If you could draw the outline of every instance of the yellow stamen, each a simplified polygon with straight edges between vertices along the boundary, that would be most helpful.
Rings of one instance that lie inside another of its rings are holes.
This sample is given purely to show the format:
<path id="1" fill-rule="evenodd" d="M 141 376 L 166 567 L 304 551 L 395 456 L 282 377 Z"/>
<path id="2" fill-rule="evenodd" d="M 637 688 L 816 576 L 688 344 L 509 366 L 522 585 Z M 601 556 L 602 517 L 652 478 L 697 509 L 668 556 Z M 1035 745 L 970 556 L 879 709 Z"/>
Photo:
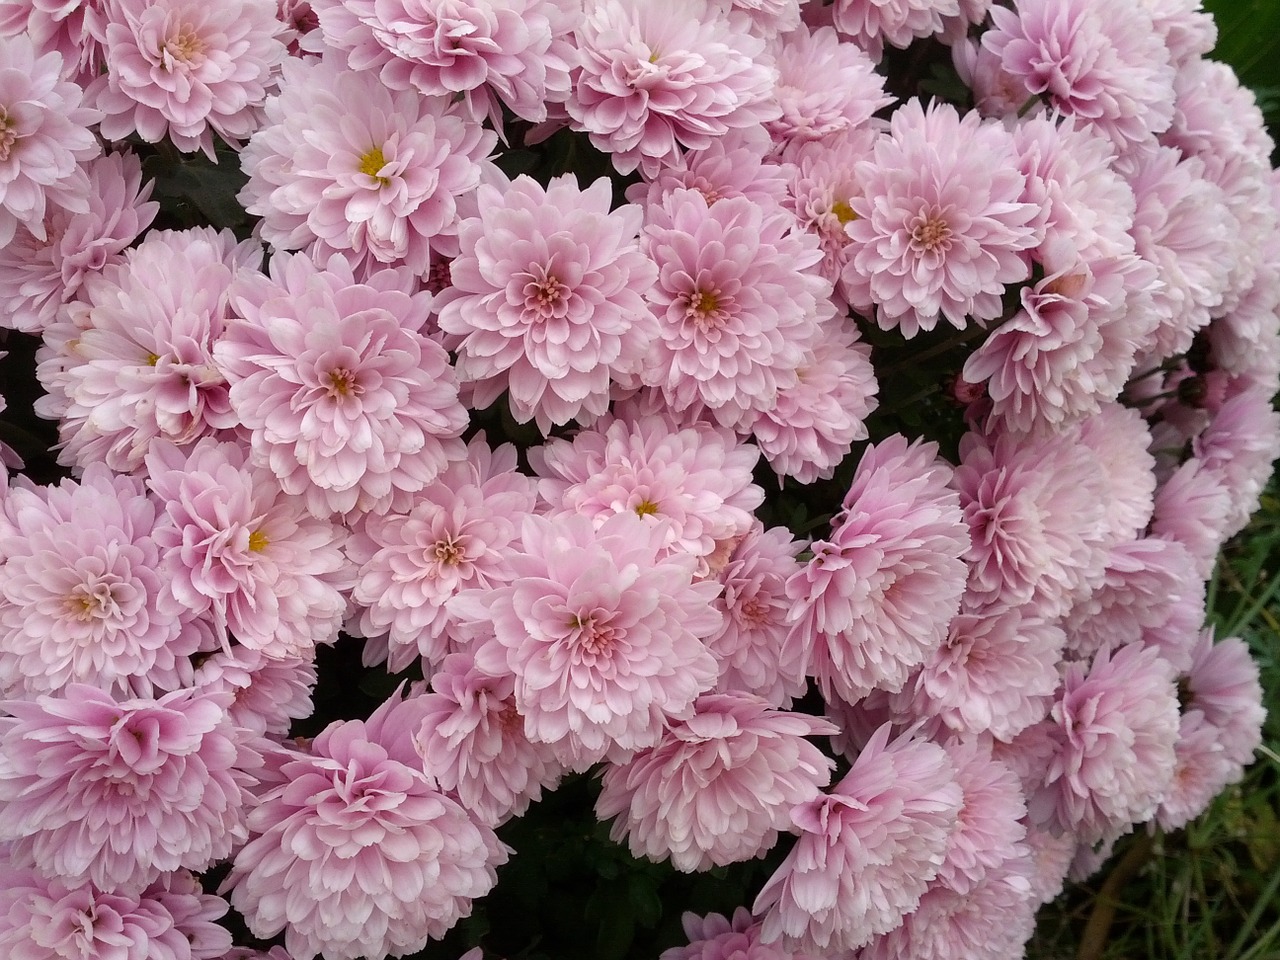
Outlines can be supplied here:
<path id="1" fill-rule="evenodd" d="M 386 162 L 381 146 L 374 146 L 361 157 L 358 170 L 377 181 L 381 185 L 389 184 L 389 178 L 378 175 L 386 164 Z"/>
<path id="2" fill-rule="evenodd" d="M 262 530 L 256 530 L 250 533 L 248 544 L 248 549 L 252 552 L 262 552 L 270 543 L 269 539 Z"/>
<path id="3" fill-rule="evenodd" d="M 652 501 L 645 499 L 634 507 L 634 511 L 638 516 L 642 517 L 650 515 L 654 515 L 658 513 L 658 505 Z"/>
<path id="4" fill-rule="evenodd" d="M 849 203 L 843 200 L 838 200 L 832 206 L 831 211 L 837 218 L 842 225 L 858 219 L 857 214 L 854 212 Z"/>

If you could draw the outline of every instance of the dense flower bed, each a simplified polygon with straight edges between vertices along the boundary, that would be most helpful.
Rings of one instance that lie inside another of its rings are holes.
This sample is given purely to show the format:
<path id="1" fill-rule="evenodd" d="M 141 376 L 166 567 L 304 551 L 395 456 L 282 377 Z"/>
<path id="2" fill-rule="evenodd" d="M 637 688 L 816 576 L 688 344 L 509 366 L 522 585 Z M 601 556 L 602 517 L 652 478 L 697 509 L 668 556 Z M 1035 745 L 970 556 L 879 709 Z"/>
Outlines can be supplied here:
<path id="1" fill-rule="evenodd" d="M 0 0 L 0 332 L 4 337 L 0 506 L 0 954 L 26 959 L 268 960 L 574 956 L 589 925 L 595 956 L 762 960 L 1021 957 L 1041 906 L 1133 829 L 1181 827 L 1242 774 L 1261 738 L 1259 673 L 1242 642 L 1205 629 L 1205 586 L 1220 546 L 1245 525 L 1280 448 L 1280 191 L 1259 109 L 1228 68 L 1207 59 L 1216 30 L 1193 0 L 165 0 Z"/>

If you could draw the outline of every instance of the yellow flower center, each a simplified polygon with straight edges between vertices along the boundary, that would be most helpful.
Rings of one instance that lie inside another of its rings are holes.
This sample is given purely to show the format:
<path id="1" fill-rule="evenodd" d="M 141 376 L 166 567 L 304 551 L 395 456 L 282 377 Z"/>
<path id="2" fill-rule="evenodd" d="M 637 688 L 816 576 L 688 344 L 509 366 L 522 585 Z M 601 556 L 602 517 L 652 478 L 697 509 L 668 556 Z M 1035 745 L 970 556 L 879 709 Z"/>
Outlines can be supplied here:
<path id="1" fill-rule="evenodd" d="M 651 500 L 645 499 L 634 507 L 634 512 L 641 517 L 657 514 L 659 509 L 657 504 Z"/>
<path id="2" fill-rule="evenodd" d="M 839 221 L 843 225 L 858 219 L 857 215 L 853 210 L 848 202 L 844 200 L 838 200 L 832 206 L 831 211 Z"/>
<path id="3" fill-rule="evenodd" d="M 157 366 L 159 358 L 159 355 L 153 352 L 149 352 L 145 357 L 147 365 L 153 367 Z"/>
<path id="4" fill-rule="evenodd" d="M 386 161 L 381 146 L 374 146 L 361 156 L 358 168 L 360 172 L 376 180 L 379 184 L 384 186 L 389 183 L 389 178 L 378 175 L 386 164 Z"/>
<path id="5" fill-rule="evenodd" d="M 250 533 L 248 544 L 248 549 L 252 552 L 261 552 L 271 543 L 265 533 L 261 530 L 256 530 Z"/>

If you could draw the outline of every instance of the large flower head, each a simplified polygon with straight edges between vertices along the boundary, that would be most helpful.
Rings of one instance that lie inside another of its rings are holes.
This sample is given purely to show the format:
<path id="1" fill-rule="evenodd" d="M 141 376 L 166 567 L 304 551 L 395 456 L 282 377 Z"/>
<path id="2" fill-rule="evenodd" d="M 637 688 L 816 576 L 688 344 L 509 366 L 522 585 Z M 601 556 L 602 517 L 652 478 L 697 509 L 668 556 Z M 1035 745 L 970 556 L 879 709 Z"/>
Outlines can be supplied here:
<path id="1" fill-rule="evenodd" d="M 1030 276 L 1029 250 L 1040 242 L 1034 222 L 1040 209 L 1022 199 L 1026 180 L 1019 169 L 1012 136 L 1001 126 L 983 122 L 974 111 L 962 116 L 949 104 L 931 104 L 927 109 L 915 98 L 894 112 L 889 133 L 876 142 L 872 158 L 856 167 L 862 192 L 848 200 L 854 216 L 844 228 L 855 245 L 842 274 L 853 306 L 874 316 L 883 329 L 899 329 L 906 338 L 934 327 L 941 318 L 961 330 L 971 317 L 981 321 L 998 317 L 1005 286 Z"/>
<path id="2" fill-rule="evenodd" d="M 633 382 L 656 329 L 642 298 L 656 277 L 655 267 L 637 246 L 641 209 L 630 204 L 611 211 L 612 188 L 604 177 L 582 191 L 570 175 L 554 178 L 546 189 L 525 175 L 504 188 L 484 184 L 477 195 L 479 217 L 464 220 L 460 228 L 461 254 L 451 264 L 452 285 L 438 300 L 439 324 L 459 354 L 459 377 L 474 382 L 472 405 L 486 407 L 506 389 L 516 417 L 522 421 L 536 418 L 544 432 L 585 412 L 597 416 L 606 410 L 613 381 Z"/>
<path id="3" fill-rule="evenodd" d="M 463 458 L 465 448 L 459 438 L 467 421 L 446 351 L 422 333 L 429 317 L 430 294 L 412 292 L 417 286 L 406 270 L 381 270 L 359 284 L 346 260 L 334 255 L 323 268 L 303 255 L 279 255 L 271 261 L 271 275 L 244 275 L 231 294 L 241 319 L 232 320 L 214 355 L 231 384 L 230 401 L 243 426 L 252 432 L 254 461 L 268 465 L 287 494 L 304 497 L 309 510 L 317 517 L 355 509 L 383 511 L 432 482 L 450 461 Z"/>
<path id="4" fill-rule="evenodd" d="M 10 716 L 0 720 L 0 841 L 13 841 L 13 862 L 75 885 L 90 882 L 103 891 L 137 892 L 166 872 L 184 868 L 199 872 L 226 856 L 246 837 L 245 816 L 251 800 L 246 789 L 254 780 L 246 770 L 261 760 L 240 744 L 225 712 L 231 696 L 183 689 L 157 699 L 118 699 L 94 687 L 75 683 L 59 697 L 42 696 L 33 702 L 9 701 L 2 706 Z"/>
<path id="5" fill-rule="evenodd" d="M 832 20 L 837 30 L 851 37 L 879 61 L 885 43 L 905 49 L 915 38 L 932 36 L 943 32 L 944 18 L 958 17 L 961 13 L 961 4 L 956 0 L 836 0 L 832 10 Z"/>
<path id="6" fill-rule="evenodd" d="M 290 60 L 283 67 L 280 93 L 265 103 L 265 123 L 242 152 L 242 166 L 249 179 L 239 196 L 247 212 L 263 217 L 261 236 L 271 245 L 289 250 L 315 246 L 319 252 L 342 251 L 366 265 L 405 264 L 419 275 L 427 274 L 433 253 L 457 254 L 458 200 L 479 186 L 497 135 L 458 114 L 446 98 L 421 96 L 416 90 L 390 91 L 373 72 L 346 70 L 331 57 L 316 61 Z"/>

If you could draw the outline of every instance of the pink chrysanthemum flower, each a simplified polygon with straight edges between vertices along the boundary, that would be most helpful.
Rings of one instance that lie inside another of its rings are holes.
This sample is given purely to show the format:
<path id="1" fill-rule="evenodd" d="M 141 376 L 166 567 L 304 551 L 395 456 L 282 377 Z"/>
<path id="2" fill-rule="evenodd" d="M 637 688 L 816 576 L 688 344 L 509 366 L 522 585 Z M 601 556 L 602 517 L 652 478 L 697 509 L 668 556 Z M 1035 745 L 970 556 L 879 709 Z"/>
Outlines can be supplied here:
<path id="1" fill-rule="evenodd" d="M 794 602 L 792 639 L 809 649 L 808 668 L 828 699 L 838 698 L 853 703 L 876 687 L 897 692 L 906 682 L 909 672 L 943 641 L 949 623 L 958 610 L 966 573 L 962 558 L 970 544 L 956 494 L 947 488 L 952 471 L 937 455 L 937 444 L 920 442 L 910 444 L 899 434 L 866 449 L 828 539 L 812 543 L 813 559 L 787 583 L 787 594 Z"/>
<path id="2" fill-rule="evenodd" d="M 55 51 L 62 56 L 62 77 L 84 87 L 101 72 L 102 54 L 100 42 L 93 34 L 91 25 L 100 20 L 107 0 L 0 0 L 0 36 L 26 35 L 33 40 L 37 48 L 43 51 Z"/>
<path id="3" fill-rule="evenodd" d="M 520 521 L 537 507 L 536 481 L 517 472 L 516 449 L 508 444 L 491 451 L 482 435 L 469 443 L 466 460 L 452 463 L 435 482 L 414 495 L 407 511 L 369 516 L 354 530 L 347 553 L 358 566 L 352 598 L 361 608 L 359 629 L 367 638 L 388 634 L 390 671 L 399 672 L 420 655 L 430 664 L 439 664 L 449 648 L 448 628 L 453 621 L 445 604 L 464 588 L 490 589 L 513 579 L 506 555 L 519 547 Z"/>
<path id="4" fill-rule="evenodd" d="M 61 78 L 63 59 L 57 52 L 38 53 L 32 38 L 24 33 L 0 38 L 0 68 L 5 79 L 0 86 L 0 249 L 10 244 L 20 223 L 39 240 L 46 239 L 44 222 L 48 206 L 61 207 L 71 213 L 85 213 L 89 209 L 87 177 L 81 164 L 100 154 L 101 146 L 88 128 L 102 116 L 97 111 L 81 106 L 82 92 L 78 86 Z"/>
<path id="5" fill-rule="evenodd" d="M 115 475 L 99 464 L 88 467 L 80 482 L 65 479 L 59 486 L 44 488 L 17 487 L 7 492 L 0 510 L 0 690 L 7 696 L 25 696 L 56 691 L 74 682 L 148 693 L 156 686 L 171 689 L 191 679 L 187 658 L 204 639 L 204 632 L 189 625 L 193 615 L 167 603 L 160 547 L 154 536 L 160 510 L 147 497 L 141 479 Z"/>
<path id="6" fill-rule="evenodd" d="M 134 153 L 111 154 L 90 161 L 86 166 L 89 186 L 87 212 L 73 213 L 58 206 L 46 211 L 44 239 L 39 239 L 26 227 L 20 227 L 11 242 L 0 249 L 0 325 L 38 335 L 55 317 L 60 307 L 78 297 L 86 277 L 102 271 L 108 264 L 120 261 L 122 252 L 149 226 L 160 205 L 148 201 L 152 186 L 141 182 L 141 165 Z"/>
<path id="7" fill-rule="evenodd" d="M 495 827 L 525 812 L 546 788 L 554 788 L 563 772 L 548 744 L 531 742 L 526 736 L 522 719 L 515 706 L 513 675 L 493 676 L 478 668 L 469 654 L 457 653 L 448 655 L 431 678 L 432 692 L 421 695 L 422 720 L 414 736 L 415 747 L 422 758 L 423 769 L 480 822 Z"/>
<path id="8" fill-rule="evenodd" d="M 1026 279 L 1031 274 L 1027 251 L 1041 241 L 1034 224 L 1039 208 L 1022 200 L 1026 179 L 1019 170 L 1012 136 L 999 125 L 983 122 L 974 111 L 961 116 L 951 104 L 933 104 L 926 109 L 914 98 L 893 113 L 890 133 L 876 141 L 872 159 L 857 164 L 861 192 L 848 200 L 854 216 L 845 227 L 854 247 L 842 275 L 853 307 L 874 315 L 882 329 L 898 329 L 906 338 L 934 328 L 940 318 L 962 330 L 970 317 L 983 321 L 999 317 L 1004 286 Z"/>
<path id="9" fill-rule="evenodd" d="M 27 960 L 70 960 L 74 958 L 101 960 L 223 960 L 231 945 L 231 934 L 216 921 L 228 911 L 228 904 L 219 897 L 203 893 L 197 880 L 186 870 L 164 874 L 139 894 L 104 892 L 89 884 L 69 884 L 62 878 L 46 879 L 29 870 L 13 868 L 0 853 L 0 949 L 5 956 Z"/>
<path id="10" fill-rule="evenodd" d="M 298 754 L 281 768 L 287 782 L 265 793 L 249 816 L 250 842 L 241 848 L 223 887 L 255 936 L 268 939 L 284 931 L 288 953 L 297 960 L 312 960 L 318 953 L 331 960 L 414 954 L 470 913 L 472 900 L 487 894 L 496 882 L 496 867 L 507 861 L 509 850 L 488 827 L 477 822 L 422 772 L 409 740 L 418 708 L 393 697 L 366 721 L 338 721 L 329 725 L 313 742 L 307 755 Z"/>
<path id="11" fill-rule="evenodd" d="M 733 129 L 753 126 L 779 114 L 770 97 L 777 74 L 765 53 L 765 42 L 747 31 L 750 23 L 714 15 L 705 0 L 598 0 L 576 32 L 579 61 L 572 74 L 573 87 L 566 106 L 574 129 L 585 131 L 598 149 L 611 154 L 615 168 L 627 174 L 639 167 L 650 177 L 677 158 L 681 147 L 698 151 Z"/>
<path id="12" fill-rule="evenodd" d="M 990 742 L 982 739 L 949 741 L 943 745 L 952 763 L 963 796 L 961 808 L 948 841 L 944 860 L 938 872 L 935 884 L 962 894 L 974 891 L 988 874 L 997 870 L 1007 862 L 1026 857 L 1028 852 L 1024 845 L 1026 804 L 1018 777 L 1009 767 L 993 756 Z"/>
<path id="13" fill-rule="evenodd" d="M 1028 791 L 1028 812 L 1032 824 L 1074 833 L 1086 844 L 1114 837 L 1154 815 L 1173 775 L 1180 710 L 1172 670 L 1154 649 L 1132 644 L 1113 652 L 1103 649 L 1091 664 L 1080 662 L 1067 664 L 1062 687 L 1047 719 L 1021 734 L 1011 750 L 1000 753 L 1022 776 Z"/>
<path id="14" fill-rule="evenodd" d="M 1154 502 L 1156 459 L 1148 450 L 1154 444 L 1148 422 L 1135 410 L 1117 403 L 1104 403 L 1098 412 L 1080 424 L 1079 439 L 1095 456 L 1109 483 L 1104 518 L 1112 544 L 1118 544 L 1139 537 L 1146 529 L 1152 517 Z"/>
<path id="15" fill-rule="evenodd" d="M 945 750 L 930 742 L 901 736 L 889 742 L 889 726 L 881 727 L 855 760 L 847 775 L 826 795 L 793 808 L 792 819 L 801 832 L 798 842 L 756 898 L 752 912 L 763 917 L 762 940 L 769 944 L 783 939 L 787 946 L 826 956 L 857 948 L 897 926 L 916 905 L 943 862 L 947 841 L 962 805 L 962 793 Z"/>
<path id="16" fill-rule="evenodd" d="M 315 660 L 288 656 L 276 659 L 268 657 L 260 651 L 237 645 L 230 652 L 218 651 L 203 659 L 195 670 L 192 685 L 197 688 L 229 692 L 232 698 L 227 712 L 233 724 L 260 736 L 269 734 L 283 736 L 289 732 L 292 721 L 309 717 L 313 710 L 312 693 L 317 681 Z"/>
<path id="17" fill-rule="evenodd" d="M 690 944 L 669 948 L 662 953 L 659 960 L 819 960 L 815 955 L 793 951 L 778 943 L 766 944 L 760 941 L 762 922 L 755 919 L 746 907 L 737 907 L 731 920 L 720 914 L 712 913 L 702 917 L 686 911 L 682 916 L 682 926 Z"/>
<path id="18" fill-rule="evenodd" d="M 774 95 L 781 109 L 781 116 L 765 122 L 764 127 L 779 144 L 786 145 L 825 139 L 866 124 L 879 109 L 894 102 L 894 98 L 884 93 L 885 77 L 875 72 L 875 61 L 857 45 L 841 41 L 834 29 L 824 27 L 811 31 L 802 25 L 798 29 L 783 36 L 774 50 L 779 75 Z"/>
<path id="19" fill-rule="evenodd" d="M 227 379 L 213 362 L 212 347 L 222 337 L 229 312 L 229 291 L 234 275 L 257 265 L 262 249 L 255 241 L 237 242 L 231 231 L 207 227 L 178 232 L 153 232 L 118 264 L 86 278 L 82 299 L 73 303 L 46 330 L 46 346 L 39 355 L 38 376 L 51 394 L 37 403 L 37 412 L 60 418 L 61 462 L 83 466 L 100 461 L 120 472 L 138 471 L 152 445 L 163 438 L 183 447 L 206 435 L 226 435 L 239 424 L 229 401 Z"/>
<path id="20" fill-rule="evenodd" d="M 1156 821 L 1162 830 L 1170 831 L 1179 829 L 1203 813 L 1216 796 L 1228 785 L 1237 781 L 1243 775 L 1243 767 L 1228 757 L 1222 743 L 1222 732 L 1206 720 L 1202 711 L 1190 708 L 1181 715 L 1178 737 L 1175 747 L 1176 762 L 1169 785 L 1156 814 Z"/>
<path id="21" fill-rule="evenodd" d="M 805 714 L 777 712 L 763 699 L 744 693 L 706 694 L 697 700 L 692 717 L 672 724 L 658 743 L 621 764 L 607 766 L 595 812 L 600 821 L 617 816 L 609 835 L 619 843 L 625 837 L 632 853 L 657 862 L 667 858 L 680 871 L 693 872 L 759 857 L 776 843 L 779 832 L 791 829 L 789 811 L 794 805 L 812 802 L 828 784 L 834 764 L 804 737 L 835 733 L 834 724 Z"/>
<path id="22" fill-rule="evenodd" d="M 1167 48 L 1156 31 L 1150 13 L 1140 4 L 1129 4 L 1120 9 L 1099 0 L 1025 0 L 1014 10 L 994 5 L 990 14 L 994 25 L 982 35 L 982 46 L 998 56 L 1005 72 L 1021 80 L 1029 96 L 1044 97 L 1055 110 L 1090 121 L 1123 151 L 1145 143 L 1169 127 L 1173 114 L 1175 72 Z"/>
<path id="23" fill-rule="evenodd" d="M 960 16 L 959 0 L 836 0 L 832 14 L 834 27 L 842 33 L 849 36 L 878 61 L 886 42 L 892 46 L 905 49 L 915 38 L 931 36 L 942 32 L 945 18 Z"/>
<path id="24" fill-rule="evenodd" d="M 598 416 L 607 409 L 612 382 L 631 383 L 639 373 L 656 325 L 645 312 L 644 295 L 656 277 L 655 267 L 637 246 L 642 209 L 629 204 L 611 211 L 612 189 L 605 177 L 581 191 L 571 175 L 554 178 L 546 189 L 525 175 L 504 188 L 482 185 L 477 196 L 479 217 L 464 220 L 460 228 L 461 254 L 451 264 L 452 285 L 438 299 L 439 326 L 448 336 L 448 345 L 457 351 L 459 377 L 472 383 L 472 407 L 489 406 L 506 389 L 518 421 L 536 419 L 544 433 L 584 413 Z"/>
<path id="25" fill-rule="evenodd" d="M 805 484 L 833 476 L 838 465 L 850 452 L 854 443 L 869 437 L 865 421 L 879 406 L 877 381 L 871 359 L 871 346 L 861 342 L 857 325 L 848 320 L 834 320 L 825 325 L 822 337 L 813 348 L 812 356 L 797 367 L 797 384 L 778 391 L 775 407 L 760 412 L 750 424 L 751 436 L 778 476 L 790 476 Z"/>
<path id="26" fill-rule="evenodd" d="M 468 421 L 445 350 L 423 334 L 429 322 L 430 295 L 420 291 L 408 270 L 381 270 L 358 284 L 348 261 L 334 255 L 321 267 L 305 256 L 281 254 L 272 259 L 270 276 L 244 274 L 230 294 L 239 318 L 231 320 L 214 356 L 231 384 L 229 397 L 242 425 L 251 432 L 254 460 L 270 467 L 286 494 L 302 497 L 317 518 L 354 510 L 383 512 L 430 484 L 450 462 L 466 455 L 460 436 Z"/>
<path id="27" fill-rule="evenodd" d="M 1230 637 L 1215 643 L 1212 630 L 1203 630 L 1192 648 L 1192 662 L 1184 681 L 1188 697 L 1188 707 L 1203 712 L 1206 721 L 1222 731 L 1221 741 L 1227 757 L 1232 763 L 1246 765 L 1252 762 L 1254 752 L 1261 743 L 1261 729 L 1266 712 L 1263 708 L 1259 666 L 1251 656 L 1247 644 L 1239 637 Z"/>
<path id="28" fill-rule="evenodd" d="M 729 16 L 746 17 L 750 21 L 752 34 L 769 40 L 798 28 L 802 21 L 802 0 L 711 0 L 711 8 Z"/>
<path id="29" fill-rule="evenodd" d="M 284 495 L 270 469 L 252 465 L 246 447 L 206 438 L 185 452 L 169 444 L 158 445 L 147 458 L 148 485 L 162 503 L 166 516 L 154 534 L 162 550 L 168 590 L 182 609 L 211 616 L 225 644 L 228 632 L 243 646 L 276 657 L 311 657 L 316 644 L 336 641 L 347 605 L 341 591 L 351 584 L 341 547 L 346 531 L 328 521 L 311 517 L 300 500 Z"/>
<path id="30" fill-rule="evenodd" d="M 633 513 L 651 528 L 662 530 L 664 547 L 700 558 L 710 557 L 719 544 L 745 536 L 753 525 L 753 512 L 764 500 L 764 491 L 753 482 L 752 471 L 760 455 L 754 447 L 739 442 L 731 432 L 703 422 L 680 429 L 667 418 L 656 416 L 647 418 L 608 419 L 578 433 L 571 441 L 557 438 L 530 452 L 530 462 L 541 479 L 538 490 L 553 510 L 564 510 L 590 517 L 597 527 L 614 514 Z"/>
<path id="31" fill-rule="evenodd" d="M 258 128 L 263 102 L 274 83 L 274 73 L 286 56 L 276 0 L 222 0 L 214 5 L 199 0 L 111 0 L 90 26 L 103 49 L 106 71 L 89 86 L 86 96 L 105 114 L 100 131 L 108 140 L 120 140 L 135 132 L 145 141 L 154 143 L 166 139 L 184 152 L 200 150 L 214 159 L 214 133 L 236 148 Z"/>
<path id="32" fill-rule="evenodd" d="M 1230 495 L 1231 508 L 1228 514 L 1225 535 L 1231 536 L 1243 529 L 1258 506 L 1262 492 L 1272 471 L 1272 464 L 1280 455 L 1280 415 L 1271 404 L 1274 384 L 1242 384 L 1237 386 L 1213 414 L 1205 430 L 1193 441 L 1192 450 L 1208 470 L 1218 473 Z"/>
<path id="33" fill-rule="evenodd" d="M 599 528 L 586 516 L 562 513 L 549 517 L 527 516 L 522 529 L 523 551 L 510 559 L 517 578 L 512 584 L 487 591 L 466 591 L 451 603 L 462 618 L 491 624 L 497 637 L 476 650 L 477 664 L 488 673 L 515 675 L 515 702 L 530 740 L 561 745 L 570 765 L 582 770 L 616 748 L 627 751 L 656 745 L 669 722 L 691 716 L 695 698 L 714 684 L 718 668 L 703 642 L 721 626 L 721 614 L 711 605 L 720 587 L 715 581 L 694 582 L 696 558 L 667 551 L 665 531 L 628 512 L 607 518 Z"/>
<path id="34" fill-rule="evenodd" d="M 427 96 L 461 100 L 477 124 L 488 117 L 499 130 L 503 103 L 517 116 L 536 123 L 548 119 L 547 103 L 562 103 L 567 99 L 575 53 L 569 37 L 580 15 L 558 0 L 348 0 L 311 0 L 328 47 L 343 52 L 351 69 L 373 73 L 391 90 L 415 90 Z"/>
<path id="35" fill-rule="evenodd" d="M 775 404 L 777 392 L 797 384 L 797 369 L 807 358 L 807 350 L 820 338 L 820 324 L 834 316 L 830 284 L 813 269 L 821 257 L 816 237 L 794 230 L 794 220 L 783 208 L 759 206 L 743 196 L 721 199 L 709 205 L 700 191 L 676 190 L 650 212 L 641 243 L 659 267 L 659 277 L 648 296 L 659 330 L 642 375 L 645 384 L 659 389 L 675 411 L 703 402 L 718 421 L 732 427 Z"/>
<path id="36" fill-rule="evenodd" d="M 321 259 L 330 251 L 341 251 L 372 268 L 384 264 L 403 264 L 425 277 L 434 254 L 457 255 L 458 200 L 475 191 L 489 166 L 487 159 L 497 136 L 459 114 L 446 99 L 387 89 L 375 73 L 346 70 L 332 58 L 308 62 L 292 58 L 282 66 L 281 92 L 265 103 L 265 123 L 242 152 L 241 165 L 249 180 L 238 196 L 249 213 L 262 217 L 261 238 L 277 248 L 292 250 L 313 247 Z"/>
<path id="37" fill-rule="evenodd" d="M 1210 577 L 1221 545 L 1226 540 L 1228 519 L 1233 507 L 1230 494 L 1219 473 L 1193 457 L 1179 466 L 1156 493 L 1150 531 L 1151 535 L 1183 544 L 1191 556 L 1197 576 L 1202 579 Z"/>
<path id="38" fill-rule="evenodd" d="M 91 882 L 104 892 L 132 893 L 141 890 L 165 872 L 184 868 L 199 872 L 227 855 L 247 836 L 244 817 L 251 801 L 246 789 L 254 780 L 245 770 L 261 760 L 241 745 L 226 713 L 230 696 L 183 689 L 160 698 L 119 700 L 94 687 L 74 683 L 58 698 L 41 696 L 34 702 L 12 701 L 2 704 L 9 717 L 0 719 L 0 841 L 13 841 L 13 862 L 76 885 Z"/>
<path id="39" fill-rule="evenodd" d="M 682 155 L 650 180 L 628 186 L 626 193 L 627 199 L 646 208 L 660 207 L 665 197 L 678 189 L 692 189 L 701 192 L 709 205 L 728 197 L 746 197 L 765 208 L 785 202 L 790 171 L 789 165 L 766 157 L 772 152 L 773 143 L 760 127 L 732 130 L 703 149 Z"/>

